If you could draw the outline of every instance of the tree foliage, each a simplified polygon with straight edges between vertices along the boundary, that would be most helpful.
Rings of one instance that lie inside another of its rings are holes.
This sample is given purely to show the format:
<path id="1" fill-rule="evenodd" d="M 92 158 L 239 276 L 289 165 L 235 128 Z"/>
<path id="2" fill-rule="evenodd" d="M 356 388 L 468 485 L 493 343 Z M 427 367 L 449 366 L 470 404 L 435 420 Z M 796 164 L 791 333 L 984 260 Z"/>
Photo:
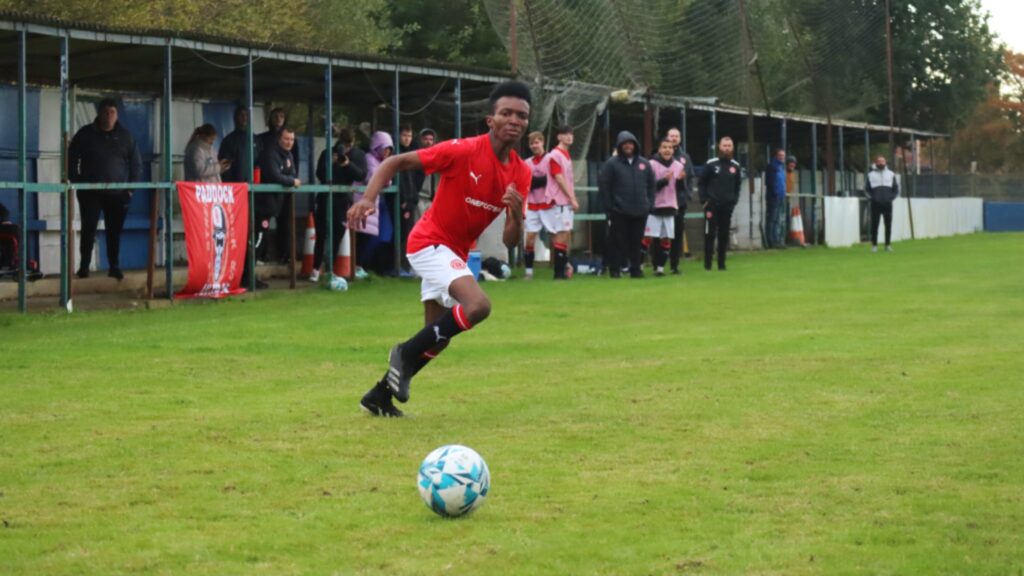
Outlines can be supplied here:
<path id="1" fill-rule="evenodd" d="M 387 0 L 387 10 L 391 27 L 403 30 L 403 35 L 390 53 L 401 56 L 464 64 L 506 70 L 510 67 L 509 58 L 485 11 L 482 0 L 448 0 L 441 2 L 434 0 Z"/>
<path id="2" fill-rule="evenodd" d="M 403 31 L 386 17 L 387 0 L 126 0 L 119 2 L 100 0 L 0 0 L 0 8 L 26 14 L 58 18 L 62 20 L 144 30 L 171 30 L 243 40 L 251 42 L 284 45 L 307 49 L 320 49 L 369 54 L 381 54 L 400 44 Z"/>
<path id="3" fill-rule="evenodd" d="M 892 2 L 892 19 L 896 81 L 897 122 L 904 125 L 941 130 L 954 130 L 988 97 L 987 88 L 1003 71 L 1002 50 L 988 24 L 988 14 L 982 11 L 978 0 L 912 0 Z M 878 67 L 884 71 L 884 62 L 879 62 Z"/>

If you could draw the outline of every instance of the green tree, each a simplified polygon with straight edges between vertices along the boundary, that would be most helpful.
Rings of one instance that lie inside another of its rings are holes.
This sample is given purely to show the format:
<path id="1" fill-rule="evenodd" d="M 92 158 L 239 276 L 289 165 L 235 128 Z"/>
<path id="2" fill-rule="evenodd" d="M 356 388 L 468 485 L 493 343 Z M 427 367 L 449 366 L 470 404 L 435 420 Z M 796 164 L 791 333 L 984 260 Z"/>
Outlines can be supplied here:
<path id="1" fill-rule="evenodd" d="M 982 11 L 978 0 L 914 0 L 893 2 L 891 13 L 894 45 L 895 81 L 898 124 L 947 131 L 953 131 L 988 98 L 987 87 L 999 77 L 1003 70 L 1003 53 L 988 25 L 988 15 Z M 877 119 L 887 123 L 887 109 L 877 109 Z M 878 62 L 877 66 L 884 74 L 885 62 Z"/>
<path id="2" fill-rule="evenodd" d="M 386 10 L 390 27 L 403 32 L 389 52 L 393 55 L 478 66 L 507 71 L 510 66 L 508 54 L 489 20 L 482 0 L 448 0 L 444 2 L 433 0 L 386 0 Z"/>

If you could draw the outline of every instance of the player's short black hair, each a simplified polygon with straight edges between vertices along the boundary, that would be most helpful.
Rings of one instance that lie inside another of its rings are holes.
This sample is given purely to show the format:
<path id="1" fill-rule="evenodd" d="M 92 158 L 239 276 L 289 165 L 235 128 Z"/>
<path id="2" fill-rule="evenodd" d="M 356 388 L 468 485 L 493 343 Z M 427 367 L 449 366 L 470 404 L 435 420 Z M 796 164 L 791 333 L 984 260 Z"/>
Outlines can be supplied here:
<path id="1" fill-rule="evenodd" d="M 524 82 L 514 81 L 506 81 L 495 86 L 489 97 L 492 114 L 495 110 L 495 106 L 498 100 L 503 97 L 511 97 L 520 99 L 526 101 L 528 105 L 531 104 L 531 96 L 529 87 Z"/>
<path id="2" fill-rule="evenodd" d="M 557 127 L 556 131 L 556 135 L 573 134 L 573 127 L 567 124 L 563 125 Z"/>
<path id="3" fill-rule="evenodd" d="M 118 108 L 117 101 L 112 98 L 104 98 L 97 103 L 96 109 L 98 113 L 107 108 Z"/>

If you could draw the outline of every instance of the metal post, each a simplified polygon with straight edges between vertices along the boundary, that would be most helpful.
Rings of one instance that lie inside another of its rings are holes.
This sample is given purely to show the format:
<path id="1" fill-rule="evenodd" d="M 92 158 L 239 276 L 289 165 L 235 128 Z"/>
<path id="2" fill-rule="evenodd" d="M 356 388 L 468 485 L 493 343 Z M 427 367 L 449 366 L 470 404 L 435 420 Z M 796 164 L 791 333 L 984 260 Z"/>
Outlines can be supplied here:
<path id="1" fill-rule="evenodd" d="M 332 66 L 329 62 L 324 71 L 325 93 L 325 124 L 324 128 L 326 141 L 325 160 L 325 183 L 333 186 L 333 142 L 332 123 L 333 111 L 332 107 L 333 91 L 333 79 Z M 326 269 L 330 271 L 328 278 L 333 276 L 334 251 L 336 244 L 336 240 L 333 236 L 334 220 L 333 192 L 328 192 L 327 199 L 326 230 L 315 232 L 319 234 L 326 233 L 326 238 L 324 256 L 324 262 Z"/>
<path id="2" fill-rule="evenodd" d="M 253 124 L 255 120 L 254 113 L 253 84 L 253 63 L 252 52 L 249 50 L 245 73 L 246 102 L 249 114 L 249 121 L 247 127 L 247 139 L 246 154 L 248 169 L 247 180 L 250 184 L 254 183 L 255 154 L 254 145 L 254 133 Z M 249 248 L 248 253 L 249 267 L 249 292 L 256 292 L 255 247 L 256 234 L 255 205 L 255 193 L 250 185 L 249 197 L 249 213 L 250 217 L 249 230 Z"/>
<path id="3" fill-rule="evenodd" d="M 27 103 L 26 52 L 27 36 L 24 26 L 18 33 L 18 180 L 24 186 L 27 182 L 27 135 L 26 112 Z M 19 312 L 27 312 L 27 299 L 26 286 L 28 255 L 27 247 L 29 222 L 28 217 L 28 200 L 29 196 L 27 191 L 23 186 L 19 191 L 20 224 L 19 237 L 19 245 L 18 304 Z"/>
<path id="4" fill-rule="evenodd" d="M 711 127 L 711 141 L 709 158 L 713 158 L 716 157 L 717 135 L 717 117 L 716 110 L 711 110 L 711 115 L 710 119 Z"/>
<path id="5" fill-rule="evenodd" d="M 845 153 L 843 127 L 839 125 L 838 130 L 838 142 L 839 156 L 838 169 L 840 186 L 843 188 L 843 197 L 849 197 L 849 191 L 845 183 L 845 177 L 846 173 L 845 169 Z"/>
<path id="6" fill-rule="evenodd" d="M 687 106 L 684 104 L 680 111 L 680 124 L 681 140 L 680 144 L 682 151 L 687 152 Z M 691 167 L 687 167 L 688 173 Z"/>
<path id="7" fill-rule="evenodd" d="M 69 288 L 69 235 L 71 234 L 68 207 L 70 196 L 69 189 L 66 185 L 69 179 L 68 152 L 68 146 L 70 129 L 69 98 L 69 38 L 65 35 L 60 38 L 61 130 L 61 181 L 65 186 L 61 194 L 61 237 L 60 244 L 61 258 L 60 303 L 62 307 L 66 309 L 70 297 Z"/>
<path id="8" fill-rule="evenodd" d="M 173 184 L 166 190 L 165 211 L 166 245 L 165 249 L 166 279 L 167 296 L 170 301 L 174 299 L 173 286 L 173 199 L 174 195 L 173 180 L 173 147 L 171 111 L 172 107 L 172 48 L 169 43 L 164 49 L 164 83 L 163 106 L 163 168 L 164 181 Z"/>
<path id="9" fill-rule="evenodd" d="M 867 176 L 870 171 L 871 167 L 870 132 L 868 128 L 865 128 L 864 133 L 864 141 L 865 153 L 864 151 L 865 161 L 864 173 L 865 183 L 865 189 Z"/>
<path id="10" fill-rule="evenodd" d="M 816 215 L 817 201 L 817 186 L 818 164 L 817 124 L 811 123 L 812 160 L 811 163 L 811 192 L 812 196 L 811 205 L 811 231 L 813 238 L 813 244 L 817 243 Z"/>
<path id="11" fill-rule="evenodd" d="M 393 223 L 394 265 L 396 274 L 401 271 L 401 258 L 402 254 L 401 237 L 401 193 L 395 193 L 393 208 Z M 400 81 L 398 68 L 394 70 L 393 85 L 392 103 L 393 115 L 393 153 L 397 155 L 400 138 Z"/>
<path id="12" fill-rule="evenodd" d="M 787 122 L 786 118 L 782 118 L 780 122 L 781 122 L 781 148 L 788 154 L 789 153 L 788 144 Z"/>
<path id="13" fill-rule="evenodd" d="M 455 138 L 462 138 L 462 85 L 460 77 L 456 77 L 454 94 L 455 100 Z"/>

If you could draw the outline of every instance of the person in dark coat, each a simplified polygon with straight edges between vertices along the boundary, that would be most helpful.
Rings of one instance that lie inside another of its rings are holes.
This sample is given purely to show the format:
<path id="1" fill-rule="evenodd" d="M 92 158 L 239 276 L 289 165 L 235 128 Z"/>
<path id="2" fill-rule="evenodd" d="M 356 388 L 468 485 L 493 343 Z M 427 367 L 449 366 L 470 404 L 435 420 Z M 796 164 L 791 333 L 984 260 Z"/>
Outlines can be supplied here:
<path id="1" fill-rule="evenodd" d="M 718 270 L 722 271 L 726 270 L 726 253 L 730 240 L 731 217 L 739 198 L 742 175 L 740 164 L 733 159 L 734 144 L 731 138 L 726 136 L 719 141 L 717 157 L 709 160 L 699 180 L 699 194 L 705 217 L 705 270 L 712 270 L 712 261 L 716 240 L 718 245 Z"/>
<path id="2" fill-rule="evenodd" d="M 366 159 L 365 152 L 354 145 L 354 135 L 350 129 L 346 128 L 340 130 L 336 144 L 330 152 L 330 161 L 332 165 L 332 174 L 331 183 L 335 185 L 354 185 L 363 181 L 366 177 Z M 316 238 L 314 248 L 313 270 L 309 279 L 313 282 L 319 281 L 321 267 L 323 263 L 327 236 L 328 217 L 327 213 L 328 201 L 328 193 L 318 193 L 316 201 Z M 351 205 L 353 195 L 349 192 L 334 193 L 332 232 L 335 251 L 344 233 L 348 209 Z M 324 150 L 319 158 L 316 173 L 317 177 L 321 184 L 328 184 L 326 170 L 328 159 L 328 151 Z M 333 270 L 333 264 L 328 262 L 328 270 Z"/>
<path id="3" fill-rule="evenodd" d="M 641 250 L 647 216 L 653 203 L 656 190 L 654 175 L 647 160 L 639 155 L 639 146 L 636 137 L 628 131 L 621 131 L 617 137 L 616 154 L 604 163 L 599 173 L 599 193 L 604 207 L 609 228 L 609 248 L 606 256 L 611 277 L 619 278 L 623 267 L 627 262 L 631 278 L 643 278 Z"/>
<path id="4" fill-rule="evenodd" d="M 132 134 L 118 122 L 118 110 L 116 102 L 111 99 L 104 99 L 97 106 L 98 113 L 94 122 L 81 128 L 70 141 L 68 162 L 70 181 L 77 183 L 118 183 L 139 182 L 142 174 L 141 156 Z M 120 239 L 133 190 L 121 189 L 106 190 L 79 190 L 76 194 L 79 203 L 81 220 L 80 263 L 77 273 L 78 278 L 88 278 L 98 224 L 102 212 L 105 223 L 106 249 L 109 266 L 108 276 L 121 280 L 124 276 L 120 269 Z"/>

